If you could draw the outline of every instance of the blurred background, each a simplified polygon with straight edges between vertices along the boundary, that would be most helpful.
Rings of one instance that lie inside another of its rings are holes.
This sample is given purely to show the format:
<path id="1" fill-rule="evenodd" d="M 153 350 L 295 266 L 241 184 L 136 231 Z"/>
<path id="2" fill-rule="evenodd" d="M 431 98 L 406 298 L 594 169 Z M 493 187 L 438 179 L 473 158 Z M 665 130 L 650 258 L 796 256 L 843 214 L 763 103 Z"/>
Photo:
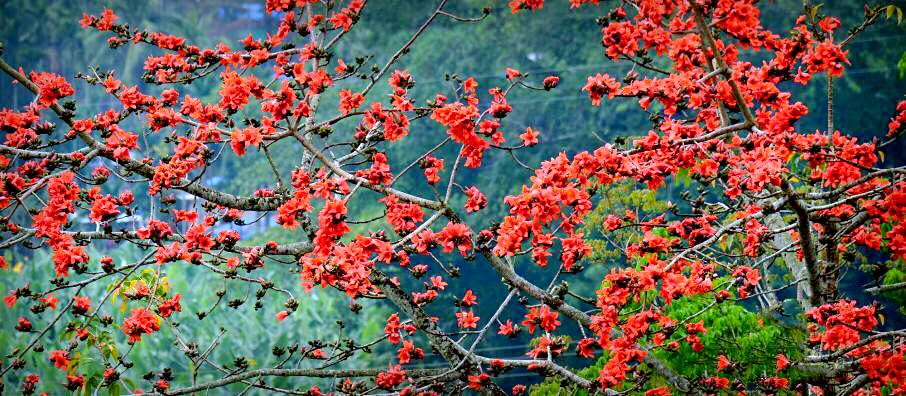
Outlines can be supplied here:
<path id="1" fill-rule="evenodd" d="M 444 76 L 476 77 L 480 94 L 495 86 L 504 86 L 507 66 L 524 71 L 537 86 L 546 75 L 560 76 L 560 87 L 549 92 L 515 90 L 508 99 L 514 110 L 503 122 L 510 143 L 528 126 L 541 131 L 541 145 L 517 153 L 520 161 L 533 167 L 562 151 L 571 155 L 616 140 L 646 134 L 651 124 L 633 99 L 604 101 L 600 107 L 591 106 L 586 93 L 579 91 L 588 75 L 606 72 L 619 79 L 634 67 L 629 63 L 609 61 L 603 53 L 596 21 L 611 5 L 570 10 L 565 2 L 549 1 L 541 12 L 512 15 L 504 1 L 453 0 L 446 10 L 464 16 L 479 16 L 483 7 L 492 7 L 492 14 L 480 23 L 461 23 L 439 18 L 396 65 L 411 72 L 417 85 L 411 92 L 418 105 L 440 93 L 451 96 L 455 85 Z M 266 15 L 262 1 L 230 0 L 135 1 L 7 0 L 0 2 L 0 41 L 4 46 L 2 58 L 14 67 L 63 75 L 75 87 L 79 118 L 121 107 L 115 99 L 73 77 L 94 67 L 113 71 L 127 85 L 139 85 L 147 94 L 159 94 L 163 87 L 144 84 L 142 80 L 144 58 L 160 52 L 145 46 L 106 47 L 107 34 L 79 28 L 82 12 L 98 14 L 108 6 L 129 26 L 181 36 L 204 49 L 222 42 L 235 50 L 248 34 L 260 39 L 275 31 L 281 15 Z M 249 300 L 255 290 L 185 263 L 165 267 L 170 288 L 183 295 L 180 333 L 203 346 L 224 335 L 211 360 L 227 365 L 238 356 L 254 357 L 253 368 L 273 366 L 279 359 L 265 352 L 275 345 L 302 344 L 315 339 L 332 340 L 338 333 L 337 319 L 346 322 L 341 334 L 363 342 L 380 336 L 392 307 L 379 301 L 355 301 L 364 307 L 358 315 L 349 312 L 350 301 L 339 292 L 318 289 L 306 294 L 282 265 L 269 265 L 251 275 L 274 279 L 301 299 L 299 310 L 282 323 L 273 319 L 284 300 L 268 295 L 261 310 L 249 303 L 233 309 L 218 303 L 217 290 L 225 290 L 225 299 Z M 849 47 L 851 64 L 835 86 L 836 127 L 863 140 L 883 136 L 896 105 L 906 92 L 906 29 L 883 20 L 855 39 Z M 359 22 L 337 47 L 335 55 L 349 61 L 361 56 L 380 66 L 405 42 L 436 6 L 433 2 L 418 0 L 371 0 L 367 4 Z M 491 201 L 483 213 L 466 218 L 474 227 L 486 227 L 506 214 L 503 197 L 517 192 L 531 174 L 503 152 L 488 154 L 481 169 L 465 169 L 459 179 L 462 186 L 478 185 Z M 452 299 L 472 288 L 480 298 L 476 315 L 488 318 L 507 292 L 482 260 L 466 261 L 457 256 L 445 256 L 446 265 L 459 267 L 466 282 L 452 281 L 445 300 L 432 305 L 433 315 L 453 318 Z M 249 194 L 261 187 L 273 187 L 273 176 L 264 156 L 254 151 L 241 159 L 228 150 L 206 175 L 204 183 L 232 193 Z M 135 345 L 131 355 L 133 375 L 172 366 L 181 385 L 192 370 L 166 330 Z M 26 278 L 38 285 L 53 276 L 47 250 L 19 247 L 2 252 L 13 267 L 0 273 L 0 293 L 6 295 Z M 666 201 L 675 201 L 688 184 L 673 181 L 657 194 L 622 186 L 613 187 L 622 200 L 599 207 L 596 216 L 625 206 L 651 212 L 664 211 Z M 569 278 L 571 290 L 591 297 L 602 276 L 614 266 L 625 265 L 608 242 L 600 240 L 583 273 Z M 406 144 L 388 146 L 388 156 L 402 166 L 444 137 L 446 132 L 432 121 L 416 120 Z M 243 219 L 255 225 L 234 227 L 248 244 L 274 240 L 284 243 L 306 239 L 305 233 L 282 230 L 272 217 L 250 213 Z M 810 108 L 810 114 L 797 125 L 804 132 L 826 126 L 826 96 L 821 75 L 806 89 L 790 83 L 788 87 Z M 767 27 L 781 34 L 802 12 L 801 0 L 775 0 L 760 3 Z M 529 337 L 526 333 L 513 341 L 500 336 L 487 337 L 478 350 L 481 354 L 515 358 L 524 354 Z M 110 243 L 91 244 L 93 262 L 108 254 L 118 263 L 136 261 L 145 253 L 134 246 Z M 4 75 L 0 76 L 0 108 L 22 109 L 34 97 Z M 861 21 L 863 10 L 860 2 L 840 1 L 825 5 L 819 12 L 842 19 L 844 30 Z M 217 102 L 219 81 L 215 75 L 179 89 L 206 102 Z M 859 289 L 876 258 L 851 265 L 852 289 L 842 290 L 846 297 L 872 301 Z M 341 367 L 383 367 L 396 351 L 382 347 Z M 284 143 L 270 151 L 279 167 L 287 171 L 300 164 L 299 149 Z M 146 186 L 113 179 L 103 187 L 107 194 L 132 189 L 141 207 L 148 208 Z M 519 262 L 519 272 L 541 285 L 549 282 L 553 272 Z M 383 206 L 375 203 L 352 208 L 351 219 L 370 219 L 382 214 Z M 87 352 L 80 355 L 80 367 L 104 369 L 101 356 Z M 158 157 L 169 154 L 167 145 L 152 139 L 141 146 Z M 0 346 L 26 342 L 5 324 Z M 897 164 L 904 162 L 903 145 L 888 148 L 886 162 Z M 301 379 L 275 379 L 273 385 L 305 388 L 313 384 Z M 25 310 L 0 309 L 0 323 L 13 323 Z M 148 214 L 140 211 L 117 227 L 142 226 Z M 419 171 L 399 183 L 402 190 L 423 185 Z M 61 371 L 48 369 L 41 373 L 45 384 L 62 382 Z M 514 372 L 504 376 L 503 383 L 536 379 L 532 374 Z M 220 373 L 208 366 L 199 368 L 198 382 L 216 378 Z M 178 208 L 193 208 L 194 199 L 174 192 Z M 323 117 L 330 117 L 336 98 L 326 96 Z M 436 155 L 451 163 L 456 154 L 450 146 Z M 369 99 L 386 98 L 386 84 L 380 84 Z M 118 329 L 112 335 L 123 351 L 128 346 Z M 43 357 L 30 355 L 38 367 L 51 367 Z M 349 133 L 356 125 L 342 122 L 335 130 Z M 589 221 L 588 234 L 597 237 L 596 221 Z M 516 309 L 501 319 L 522 320 Z M 121 323 L 122 311 L 113 308 L 114 323 Z M 258 71 L 259 77 L 269 80 L 269 66 Z M 87 293 L 96 299 L 106 291 L 95 288 Z M 212 311 L 203 321 L 193 313 Z M 565 332 L 578 335 L 577 328 L 566 326 Z M 576 359 L 573 364 L 580 367 L 591 362 Z M 140 121 L 122 125 L 141 129 Z M 436 264 L 419 257 L 415 264 Z M 759 54 L 745 54 L 757 64 Z M 344 82 L 344 86 L 354 90 L 356 82 Z M 426 360 L 422 366 L 436 365 L 438 361 Z M 129 385 L 149 389 L 149 383 Z M 86 218 L 84 228 L 94 229 Z M 15 382 L 19 372 L 6 380 Z"/>

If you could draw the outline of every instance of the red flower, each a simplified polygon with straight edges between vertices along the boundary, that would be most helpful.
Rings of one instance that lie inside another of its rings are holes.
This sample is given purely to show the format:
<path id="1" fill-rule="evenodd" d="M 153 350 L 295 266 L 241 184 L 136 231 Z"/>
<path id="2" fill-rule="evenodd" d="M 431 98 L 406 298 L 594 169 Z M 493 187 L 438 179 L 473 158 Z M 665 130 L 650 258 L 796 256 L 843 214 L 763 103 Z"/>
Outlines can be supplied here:
<path id="1" fill-rule="evenodd" d="M 496 118 L 505 118 L 507 114 L 512 111 L 512 106 L 505 102 L 506 101 L 500 100 L 502 101 L 496 101 L 489 106 L 488 112 Z"/>
<path id="2" fill-rule="evenodd" d="M 585 86 L 583 86 L 582 91 L 588 91 L 591 99 L 592 105 L 596 106 L 600 105 L 601 98 L 606 94 L 611 100 L 620 86 L 612 77 L 598 73 L 594 76 L 587 77 L 587 82 Z"/>
<path id="3" fill-rule="evenodd" d="M 789 366 L 790 362 L 790 361 L 784 354 L 780 353 L 777 356 L 776 367 L 776 371 L 779 372 L 783 370 Z"/>
<path id="4" fill-rule="evenodd" d="M 133 110 L 138 109 L 143 106 L 147 106 L 153 104 L 155 100 L 154 97 L 142 94 L 139 90 L 137 86 L 132 86 L 120 91 L 118 98 L 123 105 L 124 109 L 129 110 Z"/>
<path id="5" fill-rule="evenodd" d="M 96 26 L 97 29 L 102 31 L 109 30 L 113 27 L 114 22 L 119 18 L 110 8 L 105 8 L 102 13 L 102 15 Z"/>
<path id="6" fill-rule="evenodd" d="M 810 329 L 810 341 L 822 343 L 822 348 L 828 350 L 836 350 L 854 344 L 861 339 L 859 330 L 869 331 L 879 324 L 874 307 L 856 307 L 856 301 L 840 300 L 841 301 L 816 307 L 806 313 L 806 317 L 824 327 L 823 334 L 818 327 L 813 325 Z"/>
<path id="7" fill-rule="evenodd" d="M 388 83 L 393 90 L 395 95 L 404 95 L 406 91 L 410 88 L 414 86 L 414 81 L 410 73 L 406 70 L 395 70 L 392 74 L 390 78 L 388 79 Z"/>
<path id="8" fill-rule="evenodd" d="M 535 359 L 540 359 L 549 357 L 553 358 L 559 355 L 567 348 L 559 337 L 552 338 L 547 335 L 543 335 L 537 339 L 533 349 L 525 354 Z"/>
<path id="9" fill-rule="evenodd" d="M 263 97 L 263 85 L 255 76 L 251 76 L 242 77 L 237 73 L 228 69 L 220 74 L 223 81 L 222 87 L 220 92 L 221 98 L 219 106 L 225 109 L 240 110 L 248 103 L 249 96 L 253 94 L 257 97 Z"/>
<path id="10" fill-rule="evenodd" d="M 542 9 L 544 4 L 544 0 L 510 0 L 509 5 L 512 13 L 515 14 L 523 10 L 531 10 L 533 11 Z"/>
<path id="11" fill-rule="evenodd" d="M 442 290 L 447 286 L 447 282 L 444 281 L 442 276 L 435 276 L 430 278 L 433 287 L 437 289 Z"/>
<path id="12" fill-rule="evenodd" d="M 560 79 L 559 77 L 555 76 L 547 76 L 543 81 L 543 86 L 545 90 L 550 90 L 557 87 L 559 83 Z"/>
<path id="13" fill-rule="evenodd" d="M 257 147 L 262 141 L 262 136 L 260 132 L 260 128 L 250 127 L 248 128 L 234 131 L 231 137 L 230 145 L 239 157 L 244 155 L 248 147 L 252 146 Z"/>
<path id="14" fill-rule="evenodd" d="M 656 388 L 646 391 L 645 396 L 669 396 L 672 394 L 671 393 L 667 387 L 658 387 L 660 388 Z"/>
<path id="15" fill-rule="evenodd" d="M 400 365 L 391 365 L 388 370 L 377 374 L 374 382 L 382 389 L 390 390 L 403 382 L 406 378 L 405 374 L 402 370 Z"/>
<path id="16" fill-rule="evenodd" d="M 431 155 L 426 155 L 422 161 L 421 164 L 424 169 L 424 173 L 427 180 L 429 184 L 437 184 L 440 180 L 440 173 L 444 167 L 444 160 L 435 157 Z"/>
<path id="17" fill-rule="evenodd" d="M 28 395 L 32 394 L 34 391 L 38 382 L 40 381 L 40 376 L 33 374 L 29 374 L 24 378 L 23 383 L 21 389 L 23 394 Z"/>
<path id="18" fill-rule="evenodd" d="M 83 386 L 84 382 L 84 377 L 80 375 L 66 375 L 66 381 L 64 384 L 64 386 L 67 390 L 74 391 L 78 389 Z"/>
<path id="19" fill-rule="evenodd" d="M 522 74 L 519 70 L 511 68 L 507 68 L 506 71 L 506 78 L 509 80 L 513 80 L 517 78 L 522 76 Z"/>
<path id="20" fill-rule="evenodd" d="M 834 17 L 825 17 L 819 22 L 819 26 L 823 31 L 828 32 L 835 30 L 841 26 L 841 23 L 839 19 Z"/>
<path id="21" fill-rule="evenodd" d="M 104 222 L 112 219 L 121 212 L 117 209 L 117 201 L 109 195 L 106 195 L 94 200 L 89 218 L 98 223 Z"/>
<path id="22" fill-rule="evenodd" d="M 511 320 L 508 319 L 505 323 L 499 325 L 499 329 L 497 334 L 506 335 L 511 337 L 516 335 L 518 331 L 518 327 L 513 324 Z"/>
<path id="23" fill-rule="evenodd" d="M 104 79 L 103 84 L 107 93 L 110 94 L 114 93 L 120 89 L 122 82 L 118 80 L 113 77 L 113 72 Z"/>
<path id="24" fill-rule="evenodd" d="M 165 301 L 158 305 L 158 311 L 162 317 L 167 318 L 174 312 L 181 312 L 181 307 L 180 303 L 181 295 L 178 293 L 176 293 L 173 298 Z"/>
<path id="25" fill-rule="evenodd" d="M 400 331 L 405 331 L 410 334 L 414 333 L 416 329 L 413 325 L 409 324 L 401 324 L 398 314 L 392 314 L 388 319 L 384 331 L 385 334 L 388 335 L 388 341 L 393 344 L 397 344 L 401 341 Z"/>
<path id="26" fill-rule="evenodd" d="M 717 372 L 721 372 L 722 371 L 731 365 L 731 363 L 729 360 L 726 356 L 722 354 L 718 356 L 717 365 Z"/>
<path id="27" fill-rule="evenodd" d="M 285 319 L 289 314 L 290 313 L 286 310 L 282 310 L 276 314 L 276 319 L 279 321 L 281 321 Z"/>
<path id="28" fill-rule="evenodd" d="M 697 352 L 701 352 L 704 348 L 704 346 L 699 337 L 694 335 L 687 335 L 685 338 L 686 342 L 688 342 L 693 350 L 693 351 Z"/>
<path id="29" fill-rule="evenodd" d="M 58 304 L 59 300 L 57 299 L 53 293 L 49 293 L 49 294 L 39 300 L 41 302 L 47 304 L 47 306 L 54 310 L 57 309 Z"/>
<path id="30" fill-rule="evenodd" d="M 480 317 L 475 316 L 473 310 L 467 311 L 460 311 L 455 314 L 458 322 L 458 326 L 463 329 L 476 328 Z"/>
<path id="31" fill-rule="evenodd" d="M 47 72 L 31 72 L 29 77 L 39 88 L 39 95 L 38 102 L 45 107 L 49 107 L 56 103 L 61 98 L 73 95 L 75 92 L 71 85 L 61 76 Z"/>
<path id="32" fill-rule="evenodd" d="M 535 326 L 539 326 L 549 332 L 553 331 L 560 325 L 560 321 L 558 320 L 559 312 L 552 310 L 546 305 L 543 305 L 539 307 L 532 307 L 521 324 L 528 327 L 530 335 L 534 333 Z"/>
<path id="33" fill-rule="evenodd" d="M 102 375 L 104 379 L 109 381 L 111 379 L 116 377 L 117 373 L 113 368 L 109 367 L 107 368 L 106 368 Z"/>
<path id="34" fill-rule="evenodd" d="M 142 334 L 151 334 L 156 331 L 160 330 L 158 319 L 149 311 L 143 307 L 138 307 L 140 308 L 130 310 L 130 317 L 126 318 L 121 328 L 124 333 L 129 336 L 129 344 L 140 341 Z"/>
<path id="35" fill-rule="evenodd" d="M 372 158 L 372 165 L 369 169 L 356 171 L 356 176 L 363 177 L 367 179 L 369 183 L 373 185 L 390 184 L 393 179 L 393 175 L 387 162 L 386 154 L 382 153 L 375 153 Z"/>
<path id="36" fill-rule="evenodd" d="M 188 249 L 199 249 L 204 251 L 208 251 L 215 245 L 215 241 L 206 232 L 208 227 L 204 224 L 195 224 L 186 231 L 185 237 Z"/>
<path id="37" fill-rule="evenodd" d="M 701 320 L 697 322 L 687 323 L 685 326 L 687 332 L 691 334 L 702 333 L 704 333 L 706 330 L 704 326 L 704 320 Z"/>
<path id="38" fill-rule="evenodd" d="M 169 382 L 163 379 L 161 379 L 154 383 L 154 387 L 158 392 L 165 393 L 168 388 L 169 390 Z"/>
<path id="39" fill-rule="evenodd" d="M 595 349 L 601 349 L 601 347 L 597 340 L 589 338 L 584 338 L 578 342 L 577 347 L 577 352 L 580 357 L 586 358 L 590 358 L 594 357 Z"/>
<path id="40" fill-rule="evenodd" d="M 486 206 L 488 201 L 485 195 L 474 186 L 472 186 L 465 190 L 465 191 L 468 196 L 468 199 L 465 205 L 465 208 L 468 213 L 476 212 L 482 209 Z"/>
<path id="41" fill-rule="evenodd" d="M 88 312 L 91 308 L 91 301 L 88 297 L 76 296 L 72 298 L 74 302 L 72 312 L 77 315 L 84 314 Z"/>
<path id="42" fill-rule="evenodd" d="M 20 332 L 27 332 L 31 331 L 32 328 L 32 324 L 28 319 L 24 317 L 20 317 L 17 322 L 16 330 Z"/>
<path id="43" fill-rule="evenodd" d="M 705 389 L 710 391 L 714 391 L 722 389 L 726 389 L 729 385 L 729 381 L 727 378 L 717 377 L 709 377 L 701 380 L 702 385 Z"/>
<path id="44" fill-rule="evenodd" d="M 477 296 L 473 294 L 472 290 L 470 289 L 469 288 L 460 303 L 461 305 L 466 306 L 471 306 L 475 304 L 477 304 Z"/>
<path id="45" fill-rule="evenodd" d="M 180 95 L 178 91 L 174 89 L 167 89 L 162 92 L 161 96 L 163 104 L 170 106 L 176 104 L 178 100 Z"/>
<path id="46" fill-rule="evenodd" d="M 490 381 L 490 375 L 486 373 L 482 373 L 478 375 L 469 375 L 467 378 L 469 382 L 468 387 L 475 390 L 480 390 L 482 386 Z"/>
<path id="47" fill-rule="evenodd" d="M 455 249 L 458 249 L 461 254 L 465 256 L 472 246 L 470 235 L 470 231 L 465 224 L 457 223 L 448 223 L 440 232 L 436 234 L 438 240 L 443 248 L 443 252 L 451 252 Z"/>
<path id="48" fill-rule="evenodd" d="M 183 121 L 179 113 L 177 113 L 170 109 L 161 107 L 148 112 L 146 115 L 147 121 L 148 119 L 147 125 L 151 127 L 154 131 L 158 131 L 163 128 L 171 126 L 174 126 Z"/>
<path id="49" fill-rule="evenodd" d="M 353 93 L 352 91 L 344 89 L 339 92 L 340 99 L 340 103 L 339 110 L 342 114 L 346 115 L 356 110 L 361 107 L 365 100 L 364 96 L 360 93 L 357 92 Z"/>
<path id="50" fill-rule="evenodd" d="M 55 367 L 63 369 L 67 368 L 70 362 L 69 355 L 67 351 L 61 350 L 55 350 L 50 352 L 50 362 L 54 364 Z"/>
<path id="51" fill-rule="evenodd" d="M 398 351 L 398 357 L 400 364 L 408 364 L 412 358 L 419 360 L 424 358 L 424 352 L 422 348 L 417 348 L 414 346 L 414 342 L 410 340 L 405 340 L 407 341 L 403 341 L 403 345 Z"/>
<path id="52" fill-rule="evenodd" d="M 762 379 L 759 383 L 760 386 L 770 393 L 774 393 L 778 390 L 788 388 L 789 380 L 785 378 L 770 377 Z"/>
<path id="53" fill-rule="evenodd" d="M 117 200 L 118 204 L 122 206 L 128 206 L 132 204 L 134 200 L 134 194 L 130 191 L 122 191 L 117 198 Z"/>
<path id="54" fill-rule="evenodd" d="M 520 134 L 520 138 L 522 139 L 524 145 L 531 146 L 535 145 L 539 143 L 539 139 L 540 133 L 535 131 L 530 127 L 526 129 L 524 133 Z"/>
<path id="55" fill-rule="evenodd" d="M 11 308 L 16 304 L 17 300 L 17 296 L 13 290 L 10 295 L 4 297 L 4 302 L 7 307 L 7 308 Z"/>

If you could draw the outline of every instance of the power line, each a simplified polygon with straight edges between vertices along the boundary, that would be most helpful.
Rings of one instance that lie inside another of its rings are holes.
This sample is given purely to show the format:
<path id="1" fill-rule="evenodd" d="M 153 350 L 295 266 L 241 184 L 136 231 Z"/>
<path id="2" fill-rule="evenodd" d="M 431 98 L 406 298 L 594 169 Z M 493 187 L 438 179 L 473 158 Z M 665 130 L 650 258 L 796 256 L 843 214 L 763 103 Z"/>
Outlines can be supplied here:
<path id="1" fill-rule="evenodd" d="M 524 72 L 527 73 L 536 74 L 541 73 L 561 73 L 578 70 L 584 70 L 598 68 L 606 69 L 620 66 L 625 67 L 631 67 L 633 63 L 622 63 L 609 62 L 605 63 L 598 63 L 572 66 L 555 69 L 547 68 L 531 69 Z M 885 41 L 906 38 L 906 35 L 889 35 L 851 41 L 850 45 L 854 44 L 871 42 L 876 41 Z M 504 73 L 494 73 L 492 74 L 486 74 L 469 76 L 477 79 L 494 78 L 500 78 Z M 423 80 L 418 83 L 431 83 L 446 82 L 446 80 Z M 755 53 L 754 51 L 742 51 L 749 52 Z"/>
<path id="2" fill-rule="evenodd" d="M 588 94 L 578 94 L 572 95 L 557 96 L 545 98 L 527 99 L 523 99 L 508 101 L 511 104 L 517 104 L 543 102 L 553 102 L 569 100 L 575 100 L 584 98 L 588 98 Z M 848 74 L 865 74 L 880 73 L 899 69 L 896 67 L 889 67 L 887 68 L 869 68 L 846 70 L 844 72 L 844 76 Z M 101 102 L 79 102 L 79 106 L 89 106 L 106 107 L 120 104 L 121 103 L 113 100 Z M 583 65 L 573 67 L 568 69 L 577 69 L 590 68 L 596 65 Z M 610 64 L 610 66 L 629 66 L 620 64 Z"/>

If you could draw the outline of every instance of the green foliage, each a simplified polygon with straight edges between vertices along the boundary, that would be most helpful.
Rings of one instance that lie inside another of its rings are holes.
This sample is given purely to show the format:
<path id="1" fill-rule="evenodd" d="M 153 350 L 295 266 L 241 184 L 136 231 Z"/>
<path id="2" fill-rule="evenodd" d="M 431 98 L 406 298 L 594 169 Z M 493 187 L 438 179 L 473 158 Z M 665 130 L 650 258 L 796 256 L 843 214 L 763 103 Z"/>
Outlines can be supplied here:
<path id="1" fill-rule="evenodd" d="M 775 372 L 776 359 L 779 352 L 792 359 L 800 357 L 801 353 L 796 346 L 798 342 L 803 342 L 807 336 L 803 330 L 784 326 L 775 320 L 750 312 L 741 305 L 728 301 L 709 309 L 703 309 L 714 301 L 710 294 L 691 297 L 685 297 L 671 304 L 667 311 L 668 316 L 676 320 L 691 317 L 691 322 L 703 321 L 707 332 L 700 336 L 704 349 L 700 352 L 694 352 L 688 344 L 682 342 L 678 351 L 657 350 L 653 354 L 676 372 L 688 378 L 716 375 L 716 362 L 719 355 L 724 354 L 731 362 L 743 365 L 730 376 L 748 383 Z M 722 279 L 715 284 L 727 282 L 727 279 Z"/>
<path id="2" fill-rule="evenodd" d="M 897 303 L 900 312 L 906 315 L 906 289 L 901 289 L 897 290 L 893 290 L 882 293 L 883 296 Z M 906 282 L 906 273 L 900 268 L 894 267 L 887 271 L 887 272 L 884 276 L 882 284 L 885 285 L 890 285 L 898 283 Z"/>
<path id="3" fill-rule="evenodd" d="M 177 335 L 184 340 L 201 340 L 208 343 L 221 340 L 209 359 L 215 362 L 233 361 L 237 356 L 256 357 L 260 360 L 251 362 L 251 368 L 272 367 L 280 362 L 281 358 L 260 352 L 275 345 L 308 347 L 307 342 L 318 338 L 330 342 L 339 336 L 365 342 L 380 337 L 388 310 L 378 302 L 359 301 L 364 307 L 360 315 L 352 315 L 346 307 L 346 297 L 328 290 L 315 289 L 306 294 L 292 277 L 288 283 L 299 305 L 295 312 L 282 322 L 275 321 L 275 312 L 282 308 L 287 296 L 274 292 L 268 293 L 263 300 L 264 309 L 253 310 L 255 288 L 251 285 L 231 283 L 221 303 L 214 293 L 227 285 L 222 276 L 205 269 L 182 262 L 167 266 L 160 276 L 153 265 L 137 271 L 122 282 L 126 291 L 133 281 L 141 280 L 157 293 L 158 298 L 179 293 L 192 298 L 182 299 L 182 312 L 174 314 L 169 320 L 176 325 L 178 333 L 170 330 L 167 324 L 161 322 L 161 332 L 135 343 L 130 354 L 134 372 L 143 373 L 171 366 L 178 381 L 189 383 L 195 370 L 185 366 L 187 361 Z M 114 318 L 111 326 L 102 326 L 97 319 L 87 324 L 81 318 L 66 314 L 63 323 L 73 322 L 75 329 L 88 325 L 94 335 L 84 342 L 71 354 L 72 366 L 66 371 L 54 368 L 47 359 L 47 352 L 25 354 L 28 365 L 40 371 L 43 383 L 62 383 L 67 372 L 85 375 L 87 394 L 91 394 L 100 382 L 104 368 L 130 348 L 120 327 L 129 310 L 148 305 L 146 300 L 127 301 L 120 292 L 113 292 L 99 313 Z M 2 252 L 13 268 L 0 272 L 0 293 L 8 295 L 11 287 L 23 283 L 23 276 L 33 285 L 45 284 L 53 274 L 50 255 L 45 250 L 36 250 L 30 256 L 16 255 L 11 251 Z M 104 252 L 92 251 L 92 269 L 99 270 L 98 260 L 106 254 L 114 258 L 114 264 L 118 266 L 138 261 L 145 254 L 132 244 L 122 244 Z M 393 351 L 381 349 L 337 367 L 376 366 L 387 360 Z M 33 337 L 23 333 L 0 332 L 0 345 L 6 345 L 11 350 L 24 347 Z M 51 330 L 50 338 L 56 342 L 43 344 L 45 351 L 66 348 L 74 333 Z M 284 263 L 268 262 L 265 268 L 256 271 L 256 275 L 270 280 L 285 277 Z M 91 299 L 94 308 L 110 290 L 98 287 L 83 290 L 80 294 Z M 58 311 L 48 309 L 40 315 L 26 315 L 38 329 Z M 197 381 L 217 379 L 219 373 L 204 365 L 199 368 Z M 0 309 L 0 319 L 6 323 L 16 323 L 18 310 Z M 244 305 L 236 309 L 227 307 L 226 302 L 233 299 L 247 300 Z M 116 394 L 124 389 L 119 385 L 101 390 L 101 394 Z M 71 293 L 56 292 L 60 305 L 66 304 Z M 248 243 L 268 240 L 272 233 L 259 235 Z M 340 330 L 333 319 L 343 316 L 345 328 Z M 194 314 L 200 311 L 213 312 L 201 320 Z M 291 380 L 279 379 L 279 384 L 291 386 Z M 31 304 L 31 299 L 20 299 L 19 304 Z M 123 278 L 117 277 L 110 285 L 116 285 Z M 276 227 L 274 233 L 289 233 Z M 199 345 L 204 350 L 209 344 Z"/>
<path id="4" fill-rule="evenodd" d="M 690 318 L 689 323 L 703 321 L 707 332 L 699 335 L 704 349 L 699 352 L 693 351 L 689 344 L 682 341 L 683 331 L 678 331 L 663 344 L 665 345 L 674 340 L 679 341 L 680 347 L 675 351 L 659 348 L 651 351 L 652 355 L 677 374 L 687 378 L 696 378 L 720 375 L 738 379 L 746 383 L 751 383 L 758 379 L 775 374 L 777 356 L 781 353 L 793 360 L 803 356 L 796 344 L 804 342 L 807 336 L 804 330 L 785 326 L 778 321 L 750 312 L 744 307 L 729 300 L 714 307 L 704 309 L 714 301 L 710 295 L 684 297 L 673 302 L 666 310 L 667 316 L 677 321 Z M 542 396 L 564 394 L 584 395 L 583 390 L 573 389 L 561 389 L 559 377 L 552 377 L 542 384 L 532 388 L 531 396 Z M 578 371 L 579 375 L 586 379 L 595 380 L 608 359 L 606 353 L 593 364 Z M 642 365 L 637 369 L 653 375 L 650 386 L 666 386 L 666 379 Z M 717 374 L 717 360 L 719 355 L 725 355 L 734 366 Z M 792 380 L 799 378 L 800 374 L 792 370 L 783 375 Z M 714 284 L 728 283 L 727 278 L 720 278 Z M 635 307 L 631 305 L 625 309 L 631 311 Z M 634 395 L 642 392 L 628 392 Z"/>
<path id="5" fill-rule="evenodd" d="M 897 64 L 900 79 L 906 79 L 906 51 L 903 51 Z"/>
<path id="6" fill-rule="evenodd" d="M 612 232 L 603 229 L 602 222 L 610 215 L 622 216 L 627 211 L 635 213 L 640 219 L 649 214 L 660 214 L 667 211 L 668 205 L 663 199 L 659 199 L 656 191 L 645 188 L 631 182 L 623 181 L 609 185 L 598 187 L 597 195 L 599 200 L 591 212 L 586 216 L 585 225 L 582 231 L 586 236 L 586 241 L 592 249 L 591 254 L 583 261 L 587 267 L 581 274 L 577 275 L 577 279 L 570 288 L 581 295 L 593 295 L 595 290 L 600 286 L 600 281 L 611 268 L 624 265 L 622 248 L 629 243 L 637 243 L 639 237 L 634 230 L 620 230 Z M 625 245 L 617 246 L 613 245 L 612 241 L 618 241 Z"/>
<path id="7" fill-rule="evenodd" d="M 561 387 L 561 376 L 554 376 L 541 383 L 531 387 L 529 393 L 532 396 L 553 396 L 562 395 L 589 396 L 588 390 L 580 389 L 576 389 L 572 387 Z M 608 359 L 608 354 L 605 350 L 600 357 L 590 366 L 578 370 L 577 374 L 583 378 L 592 381 L 596 381 L 599 371 L 606 363 Z"/>

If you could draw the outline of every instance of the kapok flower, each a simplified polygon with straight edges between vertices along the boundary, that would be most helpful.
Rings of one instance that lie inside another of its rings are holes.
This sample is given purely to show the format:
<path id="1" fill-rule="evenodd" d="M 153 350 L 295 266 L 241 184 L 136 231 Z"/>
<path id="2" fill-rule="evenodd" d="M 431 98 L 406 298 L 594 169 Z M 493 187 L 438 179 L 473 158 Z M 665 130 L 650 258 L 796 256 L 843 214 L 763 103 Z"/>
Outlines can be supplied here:
<path id="1" fill-rule="evenodd" d="M 126 318 L 121 328 L 124 333 L 130 337 L 128 343 L 132 344 L 136 341 L 140 341 L 142 334 L 151 334 L 156 331 L 160 330 L 159 319 L 149 311 L 143 307 L 138 307 L 140 308 L 130 310 L 130 317 Z"/>

